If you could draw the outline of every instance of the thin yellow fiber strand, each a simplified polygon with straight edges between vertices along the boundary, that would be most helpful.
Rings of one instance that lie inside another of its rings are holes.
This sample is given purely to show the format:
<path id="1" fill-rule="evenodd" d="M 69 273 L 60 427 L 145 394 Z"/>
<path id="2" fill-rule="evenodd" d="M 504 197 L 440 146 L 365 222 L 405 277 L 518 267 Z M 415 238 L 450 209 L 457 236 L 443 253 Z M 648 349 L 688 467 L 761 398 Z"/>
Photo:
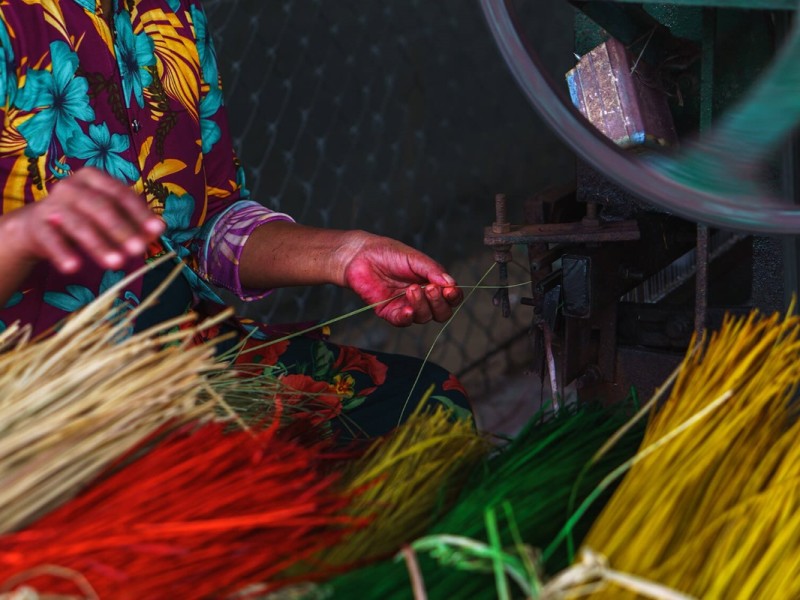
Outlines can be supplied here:
<path id="1" fill-rule="evenodd" d="M 486 454 L 490 446 L 484 438 L 476 433 L 471 420 L 454 420 L 452 412 L 443 406 L 432 407 L 428 404 L 429 390 L 412 415 L 391 433 L 373 443 L 365 455 L 348 468 L 343 480 L 348 491 L 357 493 L 349 509 L 356 515 L 375 518 L 368 527 L 355 533 L 321 556 L 321 561 L 333 565 L 344 566 L 395 553 L 401 545 L 424 532 L 431 524 L 441 503 L 451 499 L 457 485 Z"/>
<path id="2" fill-rule="evenodd" d="M 213 358 L 213 347 L 190 345 L 198 327 L 184 328 L 180 333 L 160 334 L 154 330 L 128 335 L 130 320 L 121 316 L 117 294 L 123 281 L 67 320 L 61 328 L 49 336 L 32 342 L 25 327 L 12 327 L 0 337 L 0 346 L 7 349 L 0 357 L 0 533 L 17 529 L 72 496 L 107 466 L 168 422 L 180 423 L 192 419 L 212 417 L 214 401 L 200 401 L 209 397 L 205 375 L 219 368 Z M 127 278 L 141 277 L 145 268 Z M 131 311 L 134 317 L 143 307 Z"/>
<path id="3" fill-rule="evenodd" d="M 398 426 L 401 422 L 406 409 L 415 391 L 420 378 L 433 350 L 444 331 L 470 299 L 476 290 L 480 288 L 482 283 L 489 275 L 497 263 L 493 263 L 478 282 L 478 285 L 472 287 L 463 302 L 454 309 L 452 314 L 442 326 L 434 339 L 432 344 L 424 358 L 401 410 L 398 419 Z"/>
<path id="4" fill-rule="evenodd" d="M 800 598 L 800 578 L 795 577 L 800 564 L 800 428 L 792 402 L 800 380 L 800 319 L 795 316 L 762 318 L 754 312 L 747 318 L 727 318 L 720 331 L 701 343 L 700 350 L 688 354 L 668 399 L 649 423 L 642 448 L 661 446 L 633 466 L 587 536 L 585 546 L 600 553 L 619 570 L 702 598 Z M 634 597 L 614 586 L 595 596 L 613 598 Z M 713 402 L 729 392 L 730 399 L 711 410 Z M 694 425 L 681 432 L 678 428 L 694 419 Z"/>

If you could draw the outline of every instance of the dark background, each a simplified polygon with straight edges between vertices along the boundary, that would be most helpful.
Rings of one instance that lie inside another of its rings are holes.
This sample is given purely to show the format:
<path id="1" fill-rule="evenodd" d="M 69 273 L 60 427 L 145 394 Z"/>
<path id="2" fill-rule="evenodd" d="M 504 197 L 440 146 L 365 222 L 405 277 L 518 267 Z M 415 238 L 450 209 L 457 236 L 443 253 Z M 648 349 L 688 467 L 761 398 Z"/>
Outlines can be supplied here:
<path id="1" fill-rule="evenodd" d="M 359 228 L 391 236 L 425 251 L 447 266 L 463 285 L 474 285 L 492 264 L 492 252 L 482 244 L 482 229 L 494 220 L 493 194 L 504 191 L 510 197 L 512 221 L 521 220 L 521 199 L 543 187 L 570 179 L 574 160 L 535 115 L 512 80 L 485 25 L 477 1 L 365 0 L 291 0 L 284 2 L 257 0 L 204 0 L 218 53 L 234 142 L 244 163 L 253 198 L 272 208 L 288 212 L 305 224 L 342 228 Z M 525 368 L 526 350 L 524 332 L 531 315 L 515 301 L 527 291 L 521 288 L 519 294 L 512 293 L 513 319 L 504 322 L 491 303 L 492 290 L 478 290 L 436 344 L 431 358 L 461 375 L 473 395 L 487 395 L 511 371 Z M 328 287 L 283 289 L 265 300 L 239 308 L 243 313 L 273 322 L 324 320 L 349 312 L 362 304 L 351 293 Z M 531 38 L 557 78 L 573 65 L 573 11 L 561 0 L 529 2 L 520 9 Z M 438 325 L 396 330 L 368 313 L 335 324 L 334 339 L 339 342 L 424 356 L 434 344 Z M 525 282 L 524 255 L 517 252 L 511 280 Z M 485 283 L 497 283 L 495 273 Z"/>

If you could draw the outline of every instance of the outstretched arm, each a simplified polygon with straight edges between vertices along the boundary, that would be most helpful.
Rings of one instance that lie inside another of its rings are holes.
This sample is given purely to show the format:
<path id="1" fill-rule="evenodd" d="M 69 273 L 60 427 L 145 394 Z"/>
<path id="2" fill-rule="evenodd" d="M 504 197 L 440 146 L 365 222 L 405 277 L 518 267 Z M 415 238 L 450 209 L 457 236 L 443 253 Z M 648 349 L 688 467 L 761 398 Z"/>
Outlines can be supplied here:
<path id="1" fill-rule="evenodd" d="M 462 300 L 461 292 L 439 264 L 423 254 L 396 241 L 361 231 L 340 231 L 311 228 L 284 221 L 269 220 L 251 229 L 238 225 L 227 239 L 230 244 L 217 246 L 215 232 L 224 230 L 232 214 L 222 212 L 248 196 L 242 191 L 243 172 L 235 167 L 234 155 L 219 80 L 219 72 L 205 14 L 200 0 L 190 0 L 189 5 L 196 34 L 202 74 L 200 108 L 205 124 L 219 135 L 205 138 L 203 147 L 205 175 L 208 186 L 208 218 L 223 214 L 210 231 L 202 231 L 206 238 L 216 243 L 196 244 L 212 253 L 212 260 L 205 263 L 216 267 L 224 259 L 238 258 L 238 269 L 221 268 L 215 273 L 206 272 L 206 278 L 239 293 L 244 288 L 259 290 L 285 286 L 330 283 L 351 288 L 370 304 L 402 294 L 402 297 L 377 307 L 378 314 L 394 325 L 403 326 L 432 320 L 444 321 L 452 314 L 452 308 Z M 237 183 L 228 194 L 231 182 Z M 232 270 L 236 275 L 232 278 L 228 276 Z M 246 238 L 243 247 L 238 244 Z"/>
<path id="2" fill-rule="evenodd" d="M 239 277 L 246 287 L 265 288 L 329 283 L 351 288 L 368 304 L 396 298 L 376 308 L 376 313 L 393 325 L 403 326 L 435 320 L 441 322 L 449 318 L 453 310 L 462 300 L 462 292 L 441 265 L 424 254 L 395 240 L 358 230 L 346 231 L 314 228 L 288 222 L 272 222 L 255 229 L 244 248 L 239 265 Z"/>

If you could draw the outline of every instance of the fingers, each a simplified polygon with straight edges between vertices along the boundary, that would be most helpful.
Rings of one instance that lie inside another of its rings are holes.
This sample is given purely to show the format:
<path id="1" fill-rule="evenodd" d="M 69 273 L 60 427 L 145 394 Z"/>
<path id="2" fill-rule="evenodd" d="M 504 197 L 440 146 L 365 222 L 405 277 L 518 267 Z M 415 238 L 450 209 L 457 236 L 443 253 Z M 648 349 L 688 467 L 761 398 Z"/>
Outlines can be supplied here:
<path id="1" fill-rule="evenodd" d="M 98 170 L 87 168 L 79 171 L 73 176 L 57 184 L 47 199 L 38 206 L 40 216 L 30 229 L 37 232 L 37 249 L 59 269 L 66 273 L 75 271 L 80 263 L 80 256 L 75 250 L 79 248 L 100 265 L 109 268 L 120 268 L 127 258 L 142 254 L 148 243 L 157 237 L 163 230 L 164 225 L 147 207 L 143 200 L 119 181 Z M 58 257 L 53 256 L 57 251 Z"/>
<path id="2" fill-rule="evenodd" d="M 413 322 L 422 324 L 431 321 L 434 317 L 433 307 L 429 301 L 427 291 L 423 291 L 421 287 L 417 285 L 411 285 L 406 291 L 406 299 L 412 310 L 413 318 Z"/>
<path id="3" fill-rule="evenodd" d="M 454 278 L 445 272 L 441 265 L 423 253 L 394 240 L 378 236 L 370 236 L 359 245 L 359 250 L 349 262 L 344 272 L 344 282 L 369 303 L 382 303 L 375 310 L 379 316 L 396 326 L 406 326 L 416 323 L 426 323 L 430 321 L 444 322 L 453 315 L 453 310 L 463 299 L 463 295 Z"/>
<path id="4" fill-rule="evenodd" d="M 144 229 L 145 220 L 141 216 L 126 210 L 121 204 L 121 197 L 86 187 L 81 189 L 82 200 L 74 205 L 74 211 L 66 211 L 63 217 L 64 231 L 92 255 L 104 256 L 108 259 L 118 254 L 120 263 L 123 258 L 122 254 L 137 254 L 143 252 L 149 239 Z M 77 221 L 83 221 L 82 225 Z"/>
<path id="5" fill-rule="evenodd" d="M 143 250 L 144 245 L 140 242 L 126 246 L 126 241 L 134 236 L 135 228 L 124 216 L 117 213 L 106 199 L 92 198 L 87 196 L 82 203 L 72 206 L 60 206 L 51 208 L 45 217 L 45 221 L 61 238 L 64 244 L 81 249 L 98 264 L 110 268 L 119 268 L 133 249 Z"/>
<path id="6" fill-rule="evenodd" d="M 112 207 L 133 224 L 135 229 L 134 235 L 143 239 L 145 243 L 151 241 L 163 232 L 164 225 L 162 220 L 152 213 L 139 195 L 118 180 L 97 169 L 89 167 L 81 169 L 72 179 L 72 183 L 81 186 L 84 190 L 100 194 L 109 199 L 113 199 Z M 129 233 L 123 230 L 121 235 L 126 235 Z"/>
<path id="7" fill-rule="evenodd" d="M 68 243 L 58 229 L 46 222 L 32 231 L 33 241 L 39 248 L 44 249 L 41 258 L 50 262 L 61 272 L 65 274 L 75 273 L 80 267 L 81 263 L 80 256 L 76 253 L 72 244 Z"/>
<path id="8" fill-rule="evenodd" d="M 441 322 L 451 317 L 453 313 L 453 308 L 457 307 L 463 300 L 463 294 L 460 288 L 456 287 L 448 287 L 442 288 L 438 286 L 428 285 L 425 289 L 427 297 L 432 309 L 434 320 Z"/>
<path id="9" fill-rule="evenodd" d="M 423 287 L 415 284 L 407 288 L 405 297 L 408 307 L 408 317 L 411 322 L 421 324 L 431 321 L 444 322 L 451 318 L 453 314 L 453 308 L 461 302 L 463 296 L 461 290 L 457 287 L 440 287 L 439 285 L 429 284 Z"/>
<path id="10" fill-rule="evenodd" d="M 409 305 L 405 304 L 403 305 L 398 305 L 379 312 L 378 315 L 392 325 L 398 327 L 408 327 L 415 323 L 413 310 Z"/>
<path id="11" fill-rule="evenodd" d="M 442 294 L 447 303 L 452 307 L 456 307 L 462 302 L 464 297 L 462 289 L 456 285 L 454 281 L 453 285 L 442 288 Z"/>
<path id="12" fill-rule="evenodd" d="M 445 272 L 443 267 L 438 263 L 420 252 L 413 251 L 408 257 L 409 264 L 415 273 L 424 281 L 430 282 L 423 287 L 426 301 L 425 305 L 418 303 L 419 297 L 415 291 L 409 301 L 414 308 L 415 317 L 414 322 L 422 323 L 432 319 L 441 322 L 449 319 L 452 314 L 452 308 L 460 304 L 463 299 L 463 293 L 452 276 Z"/>
<path id="13" fill-rule="evenodd" d="M 58 232 L 66 242 L 80 248 L 97 263 L 109 268 L 118 268 L 123 264 L 125 257 L 113 240 L 109 239 L 106 232 L 99 227 L 99 222 L 80 211 L 56 210 L 48 214 L 46 218 L 48 224 L 58 231 Z M 98 212 L 107 212 L 102 210 L 98 207 Z"/>

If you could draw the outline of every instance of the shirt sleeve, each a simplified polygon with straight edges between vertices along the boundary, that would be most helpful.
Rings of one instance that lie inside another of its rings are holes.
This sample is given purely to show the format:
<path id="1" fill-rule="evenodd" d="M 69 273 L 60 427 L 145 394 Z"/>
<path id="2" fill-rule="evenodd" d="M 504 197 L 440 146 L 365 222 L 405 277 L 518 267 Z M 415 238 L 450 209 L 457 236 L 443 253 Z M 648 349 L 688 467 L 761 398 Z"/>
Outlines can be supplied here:
<path id="1" fill-rule="evenodd" d="M 201 71 L 200 116 L 203 168 L 206 178 L 207 220 L 196 239 L 198 275 L 207 281 L 231 291 L 243 300 L 254 300 L 267 295 L 271 290 L 243 289 L 239 275 L 239 261 L 244 247 L 254 229 L 274 220 L 294 221 L 289 215 L 273 211 L 250 199 L 245 183 L 244 171 L 233 148 L 223 97 L 216 55 L 205 12 L 199 1 L 191 0 L 189 7 L 194 27 Z"/>
<path id="2" fill-rule="evenodd" d="M 256 228 L 268 222 L 278 220 L 293 220 L 288 215 L 270 210 L 253 201 L 240 200 L 233 204 L 209 223 L 206 231 L 201 231 L 202 249 L 199 256 L 198 266 L 199 274 L 208 281 L 231 291 L 241 299 L 247 301 L 261 298 L 268 294 L 271 290 L 258 290 L 243 288 L 239 276 L 239 261 L 246 241 Z"/>

